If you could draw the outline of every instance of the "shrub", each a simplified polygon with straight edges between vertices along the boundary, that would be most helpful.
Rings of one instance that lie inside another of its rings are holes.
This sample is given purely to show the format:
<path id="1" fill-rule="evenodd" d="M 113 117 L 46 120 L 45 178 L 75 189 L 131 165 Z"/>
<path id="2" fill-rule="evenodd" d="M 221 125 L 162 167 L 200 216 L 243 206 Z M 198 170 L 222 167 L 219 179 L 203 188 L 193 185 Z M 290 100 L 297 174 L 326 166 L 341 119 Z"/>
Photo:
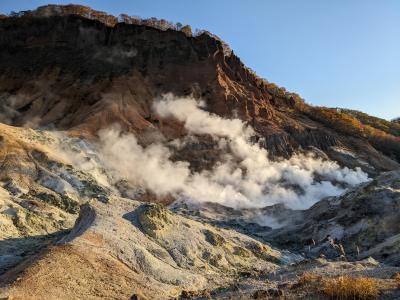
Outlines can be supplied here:
<path id="1" fill-rule="evenodd" d="M 191 35 L 192 37 L 192 29 L 190 25 L 186 25 L 182 27 L 181 30 L 184 34 L 185 32 L 185 35 L 190 37 Z"/>
<path id="2" fill-rule="evenodd" d="M 358 299 L 360 300 L 377 298 L 378 294 L 378 286 L 376 280 L 372 278 L 364 277 L 360 277 L 356 278 L 348 276 L 340 276 L 338 277 L 330 278 L 322 280 L 322 292 L 326 295 L 332 299 Z"/>
<path id="3" fill-rule="evenodd" d="M 400 127 L 398 123 L 389 122 L 378 118 L 369 116 L 359 112 L 347 110 L 322 107 L 316 107 L 310 106 L 302 111 L 310 117 L 310 118 L 320 122 L 344 134 L 359 137 L 365 138 L 378 150 L 390 157 L 399 161 L 400 159 Z"/>
<path id="4" fill-rule="evenodd" d="M 363 125 L 371 127 L 392 135 L 396 136 L 400 136 L 400 124 L 395 122 L 394 120 L 392 121 L 387 121 L 387 120 L 372 116 L 369 115 L 355 110 L 343 109 L 343 112 L 352 116 L 360 121 Z"/>

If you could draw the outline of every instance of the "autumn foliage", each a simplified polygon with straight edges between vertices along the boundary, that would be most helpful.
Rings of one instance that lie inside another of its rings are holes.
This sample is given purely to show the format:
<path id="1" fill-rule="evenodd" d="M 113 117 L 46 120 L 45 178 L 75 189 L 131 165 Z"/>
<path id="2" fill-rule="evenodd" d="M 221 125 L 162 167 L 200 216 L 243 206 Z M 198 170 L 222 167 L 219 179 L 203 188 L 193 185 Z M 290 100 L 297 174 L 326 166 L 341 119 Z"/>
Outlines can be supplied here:
<path id="1" fill-rule="evenodd" d="M 324 279 L 322 281 L 322 292 L 326 295 L 332 299 L 360 299 L 358 300 L 375 299 L 378 295 L 378 285 L 375 279 L 366 277 L 359 277 L 341 276 L 336 277 Z"/>
<path id="2" fill-rule="evenodd" d="M 340 109 L 321 107 L 315 107 L 306 105 L 301 107 L 297 106 L 297 108 L 309 116 L 310 118 L 315 120 L 346 135 L 364 138 L 368 140 L 374 147 L 393 159 L 400 160 L 400 128 L 399 124 L 381 119 L 357 112 Z"/>
<path id="3" fill-rule="evenodd" d="M 298 286 L 313 290 L 316 293 L 322 293 L 330 299 L 347 300 L 364 300 L 377 298 L 379 291 L 379 287 L 376 279 L 368 277 L 360 277 L 342 276 L 326 277 L 310 272 L 305 272 L 299 277 Z"/>
<path id="4" fill-rule="evenodd" d="M 114 26 L 118 23 L 123 23 L 147 26 L 159 29 L 164 31 L 169 29 L 183 32 L 188 36 L 192 36 L 192 28 L 188 25 L 182 25 L 180 22 L 176 23 L 170 22 L 164 19 L 151 18 L 143 19 L 137 16 L 129 16 L 125 14 L 122 14 L 117 17 L 113 16 L 101 11 L 97 11 L 85 6 L 79 5 L 69 5 L 50 5 L 42 6 L 32 11 L 11 12 L 10 17 L 26 17 L 24 16 L 32 17 L 51 16 L 64 15 L 77 15 L 85 18 L 99 21 L 109 26 Z"/>

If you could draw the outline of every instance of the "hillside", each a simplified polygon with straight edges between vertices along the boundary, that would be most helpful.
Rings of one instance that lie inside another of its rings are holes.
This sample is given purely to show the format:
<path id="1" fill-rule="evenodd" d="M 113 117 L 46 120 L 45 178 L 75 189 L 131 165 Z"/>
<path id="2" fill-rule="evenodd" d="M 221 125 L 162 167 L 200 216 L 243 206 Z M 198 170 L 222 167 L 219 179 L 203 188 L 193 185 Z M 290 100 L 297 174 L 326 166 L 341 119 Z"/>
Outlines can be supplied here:
<path id="1" fill-rule="evenodd" d="M 326 152 L 331 158 L 348 163 L 334 149 L 341 146 L 357 154 L 371 166 L 380 170 L 390 170 L 397 167 L 395 152 L 398 148 L 398 138 L 387 132 L 384 136 L 363 130 L 363 134 L 359 135 L 359 125 L 341 115 L 327 114 L 322 110 L 307 105 L 295 94 L 290 93 L 258 77 L 243 65 L 238 57 L 226 51 L 221 41 L 206 33 L 195 36 L 188 36 L 183 32 L 170 29 L 163 30 L 145 25 L 117 23 L 99 13 L 91 13 L 91 20 L 79 15 L 61 12 L 51 5 L 18 17 L 11 17 L 1 20 L 0 89 L 4 113 L 3 122 L 20 126 L 24 124 L 65 129 L 87 136 L 95 135 L 98 130 L 117 122 L 126 130 L 142 136 L 144 131 L 161 131 L 168 139 L 180 134 L 178 127 L 163 126 L 151 113 L 151 106 L 154 99 L 165 93 L 172 93 L 177 96 L 191 96 L 205 100 L 209 111 L 225 117 L 238 117 L 254 127 L 258 138 L 265 138 L 270 155 L 289 156 L 300 148 L 316 147 Z M 379 147 L 376 138 L 388 140 L 388 147 Z"/>
<path id="2" fill-rule="evenodd" d="M 47 5 L 34 10 L 0 17 L 0 299 L 218 299 L 332 299 L 332 295 L 323 287 L 343 277 L 360 277 L 373 287 L 371 294 L 390 299 L 399 299 L 400 249 L 400 128 L 395 121 L 390 122 L 352 110 L 311 106 L 299 96 L 259 77 L 243 63 L 221 39 L 206 31 L 193 32 L 189 25 L 122 15 L 117 17 L 79 5 Z"/>

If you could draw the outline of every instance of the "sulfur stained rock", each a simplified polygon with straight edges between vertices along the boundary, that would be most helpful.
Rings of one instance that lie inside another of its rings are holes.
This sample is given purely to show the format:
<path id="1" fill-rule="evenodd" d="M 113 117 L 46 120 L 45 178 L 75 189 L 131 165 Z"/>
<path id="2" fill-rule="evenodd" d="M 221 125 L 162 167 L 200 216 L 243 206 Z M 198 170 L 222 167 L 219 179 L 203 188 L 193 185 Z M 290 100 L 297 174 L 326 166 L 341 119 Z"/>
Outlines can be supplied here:
<path id="1" fill-rule="evenodd" d="M 156 237 L 161 234 L 164 229 L 172 224 L 171 220 L 169 217 L 169 211 L 160 204 L 156 204 L 154 205 L 150 204 L 143 207 L 143 211 L 139 214 L 139 221 L 143 230 L 152 237 Z"/>

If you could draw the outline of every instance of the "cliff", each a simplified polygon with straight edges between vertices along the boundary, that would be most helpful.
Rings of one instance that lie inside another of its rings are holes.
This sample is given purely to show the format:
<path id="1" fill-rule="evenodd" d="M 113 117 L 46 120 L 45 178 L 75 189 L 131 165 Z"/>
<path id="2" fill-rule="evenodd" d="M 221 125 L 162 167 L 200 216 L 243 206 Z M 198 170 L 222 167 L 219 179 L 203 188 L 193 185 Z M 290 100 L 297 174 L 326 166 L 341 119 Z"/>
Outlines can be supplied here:
<path id="1" fill-rule="evenodd" d="M 191 96 L 204 99 L 208 111 L 226 117 L 239 117 L 256 129 L 256 140 L 265 139 L 265 146 L 273 157 L 282 156 L 288 157 L 295 152 L 315 146 L 332 158 L 352 167 L 358 165 L 373 174 L 376 170 L 391 170 L 397 167 L 399 139 L 390 133 L 384 138 L 390 140 L 390 145 L 386 147 L 369 139 L 370 134 L 360 134 L 346 124 L 340 128 L 330 121 L 331 115 L 321 115 L 321 110 L 307 105 L 299 96 L 258 77 L 240 61 L 238 57 L 219 39 L 207 32 L 194 36 L 184 30 L 177 30 L 172 26 L 161 26 L 159 22 L 142 21 L 126 18 L 120 22 L 118 18 L 80 6 L 46 6 L 39 9 L 0 19 L 0 94 L 2 105 L 1 121 L 12 125 L 63 129 L 87 137 L 95 136 L 98 130 L 118 122 L 125 131 L 133 132 L 146 143 L 144 132 L 159 131 L 169 139 L 182 134 L 182 128 L 173 122 L 163 122 L 151 113 L 151 106 L 154 100 L 164 93 L 172 93 L 177 96 Z M 345 149 L 357 154 L 357 160 L 342 155 L 338 148 Z"/>

